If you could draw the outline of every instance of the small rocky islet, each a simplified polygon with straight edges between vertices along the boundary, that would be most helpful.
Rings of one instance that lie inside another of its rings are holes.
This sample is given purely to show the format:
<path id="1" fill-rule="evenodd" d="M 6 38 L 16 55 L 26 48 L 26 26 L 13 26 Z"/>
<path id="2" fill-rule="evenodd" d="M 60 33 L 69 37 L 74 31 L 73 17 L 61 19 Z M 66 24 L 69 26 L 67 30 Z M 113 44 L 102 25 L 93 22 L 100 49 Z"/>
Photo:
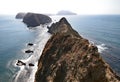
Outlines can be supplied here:
<path id="1" fill-rule="evenodd" d="M 35 44 L 31 43 L 26 44 L 29 46 L 33 46 Z"/>
<path id="2" fill-rule="evenodd" d="M 27 64 L 23 62 L 24 61 L 18 60 L 16 64 L 18 66 L 25 66 Z"/>
<path id="3" fill-rule="evenodd" d="M 26 63 L 21 60 L 17 60 L 16 65 L 19 66 L 26 66 Z M 28 54 L 29 53 L 33 53 L 35 51 L 29 50 L 27 50 L 24 52 Z M 33 46 L 35 44 L 31 43 L 26 44 L 29 46 Z M 35 65 L 33 63 L 29 63 L 28 66 L 30 66 L 30 67 Z"/>
<path id="4" fill-rule="evenodd" d="M 30 50 L 26 50 L 25 53 L 33 53 L 35 51 Z"/>
<path id="5" fill-rule="evenodd" d="M 26 62 L 25 64 L 22 60 L 18 60 L 16 64 L 18 66 L 26 66 Z M 29 64 L 27 65 L 31 67 L 35 65 L 33 63 L 29 63 Z"/>

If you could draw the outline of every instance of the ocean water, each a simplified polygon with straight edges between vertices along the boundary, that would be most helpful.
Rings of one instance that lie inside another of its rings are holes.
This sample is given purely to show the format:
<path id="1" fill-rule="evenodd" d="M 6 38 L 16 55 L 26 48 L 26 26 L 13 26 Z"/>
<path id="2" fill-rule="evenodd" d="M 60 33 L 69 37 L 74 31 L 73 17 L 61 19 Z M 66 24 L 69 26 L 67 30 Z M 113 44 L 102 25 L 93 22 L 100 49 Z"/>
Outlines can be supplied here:
<path id="1" fill-rule="evenodd" d="M 0 82 L 33 82 L 34 78 L 35 72 L 37 69 L 37 62 L 40 56 L 40 53 L 42 53 L 43 48 L 48 39 L 49 39 L 50 35 L 51 34 L 47 33 L 47 29 L 46 26 L 39 26 L 35 28 L 31 29 L 27 28 L 25 24 L 22 23 L 22 20 L 15 19 L 15 16 L 0 16 Z M 26 66 L 17 66 L 16 63 L 19 59 L 20 60 L 26 63 Z M 23 53 L 27 50 L 29 49 L 34 51 L 34 53 L 30 54 Z M 29 43 L 33 43 L 35 45 L 31 47 L 26 45 Z M 28 65 L 29 63 L 31 63 L 35 65 L 36 66 L 30 67 Z"/>
<path id="2" fill-rule="evenodd" d="M 18 70 L 16 68 L 15 70 L 12 64 L 13 60 L 17 58 L 22 57 L 23 52 L 22 54 L 21 49 L 24 48 L 25 44 L 26 43 L 30 41 L 31 38 L 31 42 L 34 36 L 34 33 L 31 32 L 31 34 L 28 30 L 25 25 L 21 23 L 21 20 L 16 20 L 15 21 L 14 16 L 0 16 L 0 82 L 10 82 L 13 77 L 14 73 Z"/>
<path id="3" fill-rule="evenodd" d="M 35 52 L 33 53 L 27 54 L 25 55 L 30 55 L 28 57 L 20 59 L 25 63 L 26 63 L 26 66 L 20 66 L 20 70 L 16 73 L 15 77 L 14 82 L 34 82 L 35 74 L 37 70 L 37 67 L 38 61 L 46 43 L 50 37 L 51 35 L 48 33 L 46 32 L 48 31 L 47 26 L 42 27 L 44 26 L 39 26 L 35 28 L 36 32 L 37 34 L 38 32 L 38 34 L 34 42 L 33 41 L 34 45 L 35 46 L 30 47 L 32 46 L 28 46 L 24 49 L 26 50 L 30 50 L 29 49 Z M 29 66 L 29 62 L 30 63 L 34 64 L 33 68 L 32 66 Z"/>
<path id="4" fill-rule="evenodd" d="M 79 34 L 88 39 L 94 44 L 98 47 L 98 51 L 102 54 L 101 55 L 105 60 L 114 70 L 115 71 L 120 75 L 120 51 L 119 53 L 120 49 L 120 15 L 97 15 L 95 16 L 82 16 L 70 17 L 68 18 L 73 27 L 79 32 Z"/>
<path id="5" fill-rule="evenodd" d="M 0 82 L 34 82 L 34 78 L 35 72 L 37 69 L 37 62 L 47 41 L 50 37 L 51 36 L 48 32 L 47 34 L 47 30 L 46 26 L 39 26 L 35 28 L 31 29 L 28 29 L 25 24 L 24 25 L 21 21 L 23 20 L 18 20 L 14 18 L 16 16 L 0 16 Z M 82 16 L 77 15 L 75 16 L 65 16 L 68 20 L 74 29 L 79 32 L 80 35 L 87 39 L 89 39 L 89 41 L 97 46 L 100 53 L 107 63 L 109 63 L 116 73 L 120 74 L 120 49 L 120 16 L 118 15 L 100 15 Z M 26 63 L 26 66 L 16 66 L 16 63 L 18 59 Z M 64 16 L 51 16 L 51 17 L 55 23 L 57 21 Z M 34 53 L 28 54 L 24 53 L 25 50 L 27 50 L 29 49 L 34 51 Z M 27 42 L 28 44 L 29 42 L 34 43 L 34 46 L 27 46 Z M 32 63 L 36 66 L 30 67 L 28 66 L 29 63 Z"/>

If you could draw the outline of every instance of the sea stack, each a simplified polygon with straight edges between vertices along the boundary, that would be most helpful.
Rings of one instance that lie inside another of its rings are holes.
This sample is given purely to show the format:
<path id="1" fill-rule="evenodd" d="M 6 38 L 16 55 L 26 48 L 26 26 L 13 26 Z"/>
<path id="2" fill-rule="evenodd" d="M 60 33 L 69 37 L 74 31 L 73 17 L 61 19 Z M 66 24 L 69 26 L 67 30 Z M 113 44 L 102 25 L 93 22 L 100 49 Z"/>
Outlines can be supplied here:
<path id="1" fill-rule="evenodd" d="M 33 13 L 28 13 L 24 16 L 23 21 L 28 27 L 35 27 L 40 25 L 41 24 L 46 24 L 52 22 L 51 18 L 49 16 L 41 14 Z"/>
<path id="2" fill-rule="evenodd" d="M 49 27 L 49 31 L 52 35 L 45 46 L 45 47 L 40 58 L 38 62 L 38 69 L 35 76 L 35 82 L 120 82 L 120 77 L 116 75 L 116 74 L 111 68 L 102 58 L 98 52 L 98 50 L 96 46 L 89 43 L 89 41 L 80 36 L 71 26 L 65 18 L 63 18 L 58 22 L 51 25 L 53 26 Z"/>

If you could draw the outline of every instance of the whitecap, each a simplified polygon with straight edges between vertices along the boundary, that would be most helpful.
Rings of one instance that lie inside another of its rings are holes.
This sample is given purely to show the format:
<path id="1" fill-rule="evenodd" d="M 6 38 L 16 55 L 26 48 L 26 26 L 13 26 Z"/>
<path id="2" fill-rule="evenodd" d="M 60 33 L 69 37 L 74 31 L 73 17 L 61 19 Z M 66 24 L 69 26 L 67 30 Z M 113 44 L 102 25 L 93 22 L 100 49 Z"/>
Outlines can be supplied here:
<path id="1" fill-rule="evenodd" d="M 35 76 L 35 72 L 37 71 L 37 67 L 38 61 L 40 57 L 40 55 L 41 55 L 45 45 L 50 37 L 51 35 L 46 31 L 48 31 L 47 27 L 45 28 L 44 28 L 40 26 L 38 26 L 37 28 L 36 26 L 36 31 L 38 34 L 38 35 L 34 43 L 35 45 L 31 47 L 30 46 L 25 49 L 21 50 L 24 51 L 27 49 L 31 49 L 35 52 L 29 56 L 31 57 L 29 57 L 25 59 L 19 59 L 22 61 L 25 63 L 27 64 L 24 66 L 20 66 L 20 69 L 17 73 L 15 78 L 15 82 L 34 82 Z M 29 66 L 29 62 L 30 63 L 34 64 L 33 68 L 32 66 Z"/>
<path id="2" fill-rule="evenodd" d="M 98 52 L 101 53 L 106 50 L 108 49 L 106 45 L 104 44 L 99 44 L 101 45 L 96 45 L 98 49 Z"/>

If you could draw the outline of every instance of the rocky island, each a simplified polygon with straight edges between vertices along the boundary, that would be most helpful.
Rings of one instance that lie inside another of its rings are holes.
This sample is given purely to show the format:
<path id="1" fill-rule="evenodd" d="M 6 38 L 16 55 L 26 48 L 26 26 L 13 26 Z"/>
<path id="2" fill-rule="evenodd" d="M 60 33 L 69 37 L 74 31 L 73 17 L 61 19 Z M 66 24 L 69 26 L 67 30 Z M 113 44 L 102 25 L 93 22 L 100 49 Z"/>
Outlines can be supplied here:
<path id="1" fill-rule="evenodd" d="M 51 18 L 49 16 L 42 14 L 32 13 L 28 13 L 24 16 L 23 21 L 28 27 L 35 27 L 40 25 L 41 24 L 46 24 L 52 22 Z"/>
<path id="2" fill-rule="evenodd" d="M 64 10 L 62 10 L 58 12 L 57 15 L 78 15 L 75 13 L 70 11 Z"/>
<path id="3" fill-rule="evenodd" d="M 35 76 L 35 82 L 120 82 L 120 77 L 116 75 L 116 74 L 111 68 L 102 58 L 98 52 L 98 48 L 94 45 L 89 43 L 89 41 L 80 36 L 71 26 L 65 18 L 62 18 L 59 22 L 52 24 L 50 28 L 49 26 L 49 31 L 52 35 L 45 46 L 45 47 L 40 58 L 38 62 L 38 69 Z"/>

